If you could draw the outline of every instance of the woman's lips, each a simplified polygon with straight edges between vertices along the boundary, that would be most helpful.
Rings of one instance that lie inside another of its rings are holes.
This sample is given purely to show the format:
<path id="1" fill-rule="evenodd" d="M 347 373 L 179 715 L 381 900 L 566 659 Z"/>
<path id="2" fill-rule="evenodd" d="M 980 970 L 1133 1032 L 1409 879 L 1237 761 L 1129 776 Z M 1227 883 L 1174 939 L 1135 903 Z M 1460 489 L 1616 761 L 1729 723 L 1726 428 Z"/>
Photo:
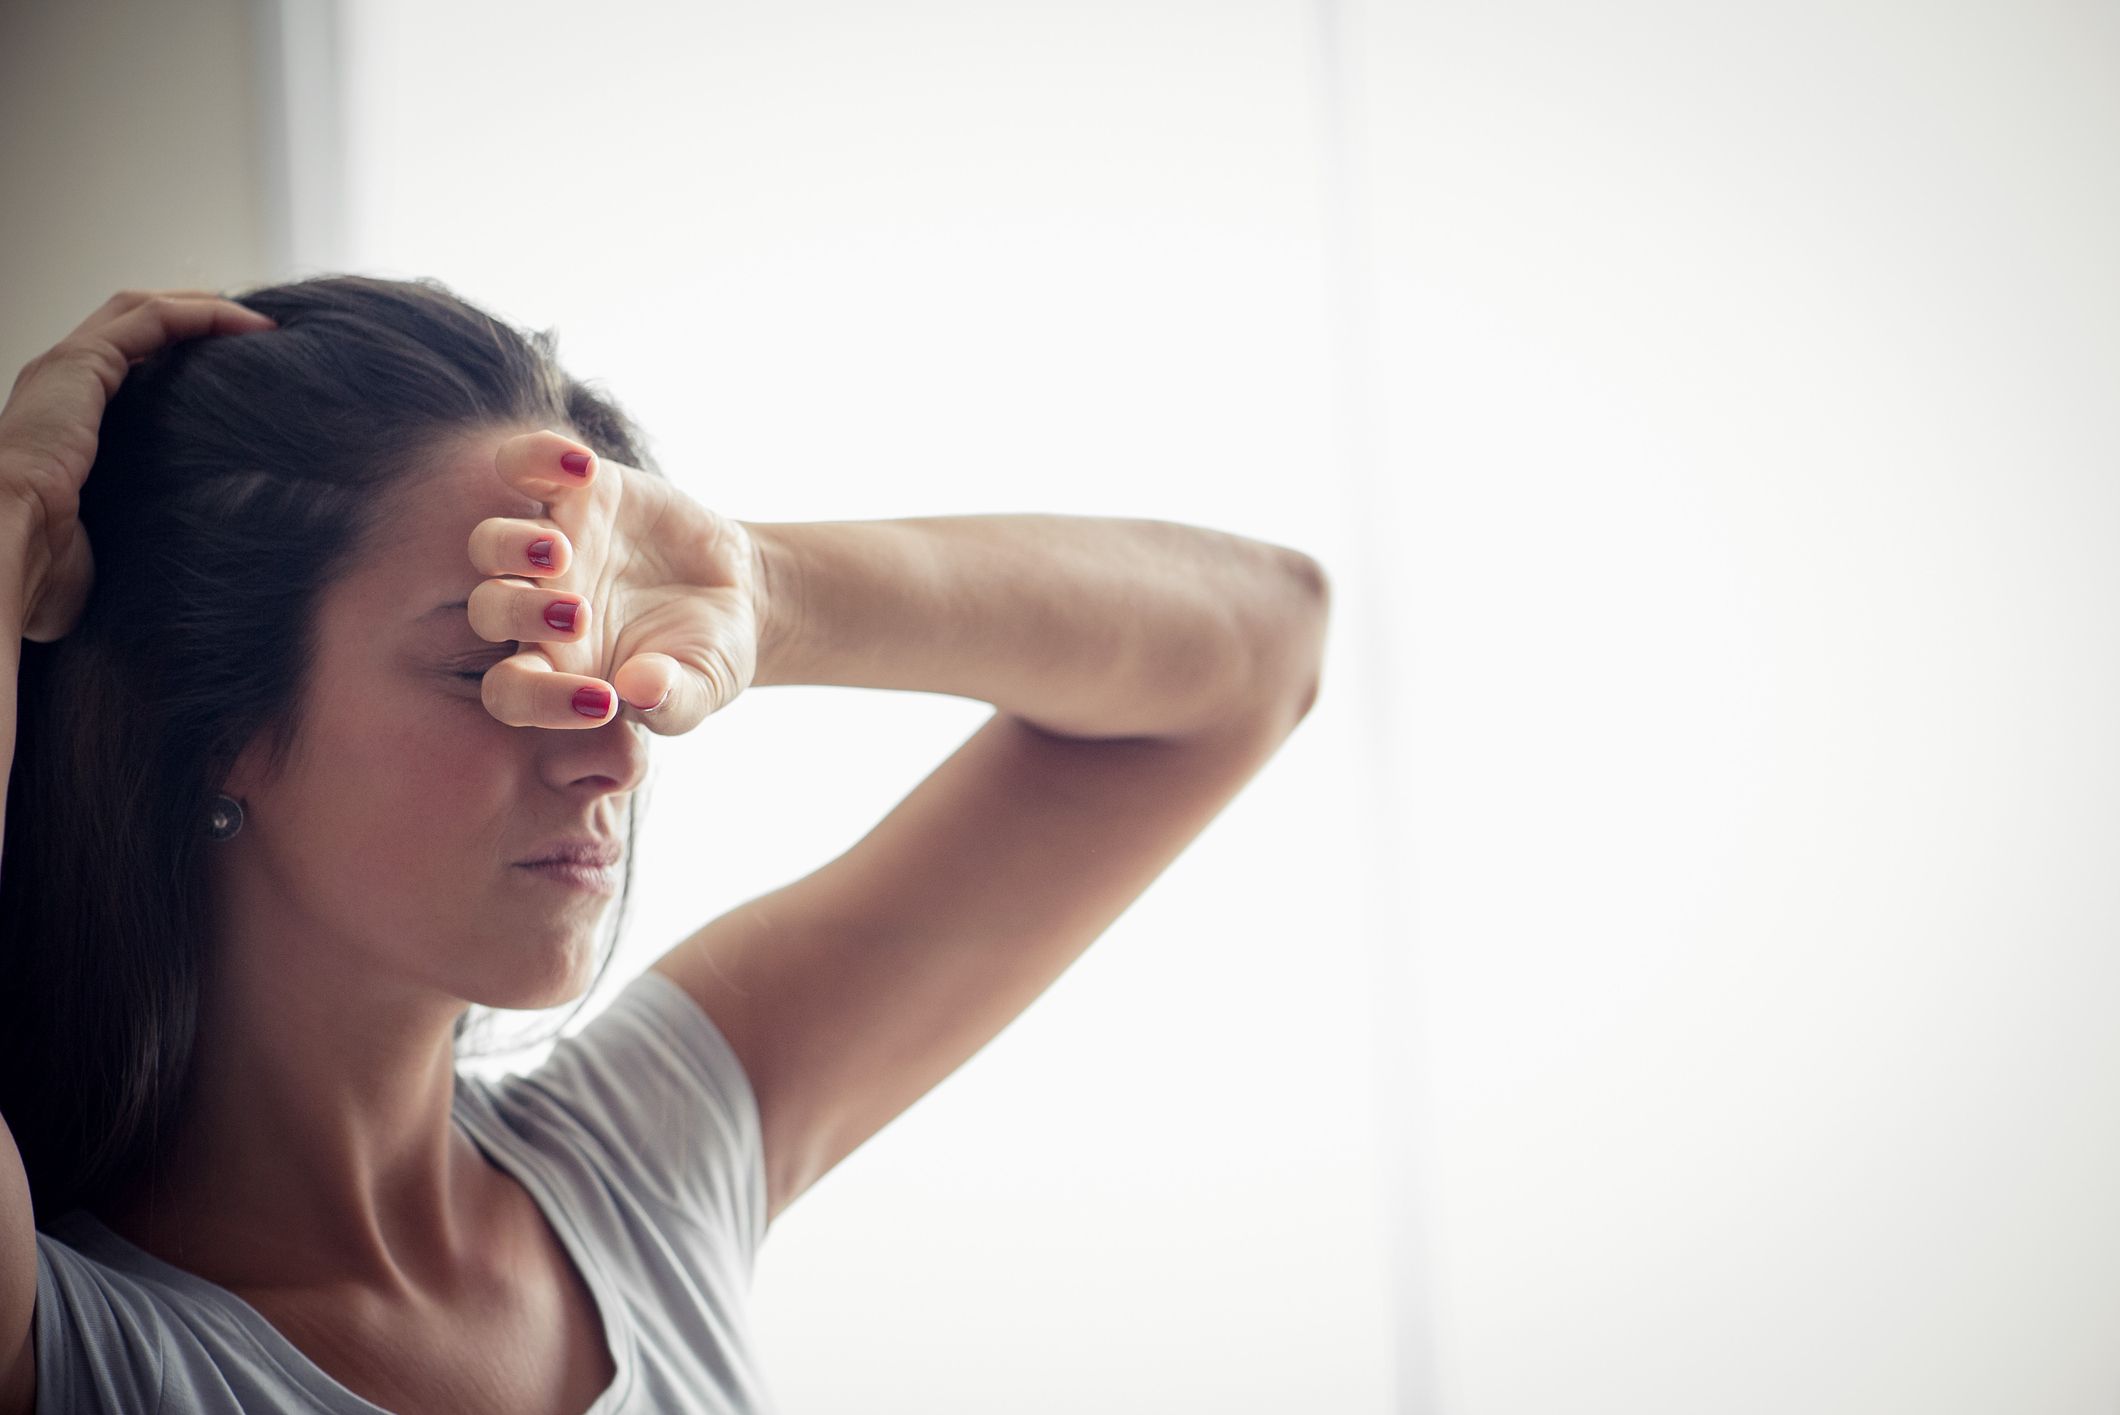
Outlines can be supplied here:
<path id="1" fill-rule="evenodd" d="M 615 892 L 619 874 L 618 866 L 574 863 L 559 859 L 528 864 L 519 864 L 513 867 L 529 874 L 554 881 L 564 886 L 608 894 Z"/>
<path id="2" fill-rule="evenodd" d="M 624 844 L 616 838 L 596 838 L 584 836 L 551 840 L 534 850 L 532 855 L 517 862 L 526 864 L 562 860 L 576 863 L 606 865 L 617 863 L 624 853 Z"/>

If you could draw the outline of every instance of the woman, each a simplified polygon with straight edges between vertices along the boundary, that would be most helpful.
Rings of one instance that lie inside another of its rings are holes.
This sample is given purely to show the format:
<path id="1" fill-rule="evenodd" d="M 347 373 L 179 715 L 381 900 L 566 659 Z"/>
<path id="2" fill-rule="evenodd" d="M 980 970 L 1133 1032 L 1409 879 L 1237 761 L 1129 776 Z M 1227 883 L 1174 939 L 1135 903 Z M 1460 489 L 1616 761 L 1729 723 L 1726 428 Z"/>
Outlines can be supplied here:
<path id="1" fill-rule="evenodd" d="M 759 1241 L 786 1205 L 1003 1029 L 1135 899 L 1274 752 L 1315 698 L 1328 596 L 1317 563 L 1286 548 L 1171 523 L 1029 515 L 766 525 L 722 517 L 659 476 L 625 415 L 557 367 L 548 335 L 525 336 L 430 283 L 330 276 L 222 298 L 206 292 L 120 293 L 17 379 L 0 424 L 0 645 L 21 683 L 0 875 L 0 1354 L 0 1415 L 35 1409 L 604 1412 L 768 1410 L 743 1303 Z M 611 949 L 594 941 L 625 881 L 649 735 L 688 731 L 750 686 L 794 681 L 949 692 L 993 702 L 997 713 L 865 838 L 812 874 L 716 918 L 668 951 L 534 1072 L 491 1083 L 455 1072 L 469 1007 L 547 1009 L 587 995 Z"/>

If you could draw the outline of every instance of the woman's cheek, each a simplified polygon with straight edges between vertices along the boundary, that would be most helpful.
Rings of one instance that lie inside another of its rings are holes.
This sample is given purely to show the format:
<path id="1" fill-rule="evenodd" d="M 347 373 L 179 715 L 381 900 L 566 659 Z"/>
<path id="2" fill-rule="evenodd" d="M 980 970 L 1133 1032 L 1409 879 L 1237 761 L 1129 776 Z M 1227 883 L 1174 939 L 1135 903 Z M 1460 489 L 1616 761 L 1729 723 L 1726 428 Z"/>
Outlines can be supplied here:
<path id="1" fill-rule="evenodd" d="M 507 789 L 514 730 L 485 713 L 482 704 L 407 695 L 418 699 L 401 710 L 377 714 L 351 733 L 342 758 L 358 775 L 353 789 L 364 796 L 373 790 L 387 799 L 376 804 L 396 817 L 407 840 L 429 835 L 428 824 L 447 821 L 460 832 L 463 821 L 481 819 L 497 810 L 497 797 Z"/>
<path id="2" fill-rule="evenodd" d="M 446 720 L 441 713 L 405 759 L 416 764 L 413 785 L 437 817 L 490 814 L 491 804 L 506 790 L 515 745 L 509 738 L 515 730 L 485 714 L 482 707 L 476 711 L 449 715 Z"/>

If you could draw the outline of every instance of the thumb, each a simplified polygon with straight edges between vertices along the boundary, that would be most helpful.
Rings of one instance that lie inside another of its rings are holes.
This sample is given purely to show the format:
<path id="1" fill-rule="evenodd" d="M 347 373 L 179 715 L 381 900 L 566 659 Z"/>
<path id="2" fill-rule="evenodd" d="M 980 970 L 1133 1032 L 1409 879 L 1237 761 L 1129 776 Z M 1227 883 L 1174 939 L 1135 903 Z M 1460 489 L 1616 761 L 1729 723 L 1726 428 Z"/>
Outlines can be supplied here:
<path id="1" fill-rule="evenodd" d="M 620 695 L 650 729 L 661 735 L 678 735 L 689 731 L 726 704 L 727 696 L 718 687 L 715 674 L 695 669 L 662 652 L 643 652 L 628 659 L 611 678 Z"/>
<path id="2" fill-rule="evenodd" d="M 90 540 L 78 520 L 69 526 L 70 534 L 56 562 L 48 566 L 39 590 L 28 606 L 21 637 L 36 642 L 50 642 L 65 636 L 78 622 L 84 612 L 94 577 L 94 563 Z"/>

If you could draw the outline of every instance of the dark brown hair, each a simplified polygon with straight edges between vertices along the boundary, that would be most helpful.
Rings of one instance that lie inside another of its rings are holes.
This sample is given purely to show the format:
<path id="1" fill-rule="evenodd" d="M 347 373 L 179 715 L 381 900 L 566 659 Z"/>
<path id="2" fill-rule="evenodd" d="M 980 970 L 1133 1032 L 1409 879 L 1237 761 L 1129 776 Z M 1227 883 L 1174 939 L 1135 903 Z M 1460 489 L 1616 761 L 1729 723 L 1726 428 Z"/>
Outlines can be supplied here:
<path id="1" fill-rule="evenodd" d="M 262 732 L 276 771 L 296 740 L 320 594 L 388 518 L 389 491 L 429 465 L 440 442 L 475 427 L 528 420 L 577 435 L 602 456 L 659 474 L 639 430 L 616 404 L 559 368 L 552 333 L 521 331 L 471 306 L 438 282 L 334 275 L 260 288 L 232 298 L 277 320 L 279 329 L 181 341 L 134 365 L 108 406 L 79 513 L 95 559 L 95 581 L 79 624 L 56 642 L 22 642 L 17 736 L 0 855 L 0 1107 L 21 1151 L 40 1224 L 107 1196 L 150 1159 L 175 1120 L 188 1078 L 208 940 L 203 826 L 211 797 L 245 745 Z M 600 981 L 622 928 L 631 886 L 639 800 L 629 812 L 625 881 L 595 975 Z M 455 1027 L 456 1055 L 485 1055 L 466 1044 L 470 1008 Z"/>

